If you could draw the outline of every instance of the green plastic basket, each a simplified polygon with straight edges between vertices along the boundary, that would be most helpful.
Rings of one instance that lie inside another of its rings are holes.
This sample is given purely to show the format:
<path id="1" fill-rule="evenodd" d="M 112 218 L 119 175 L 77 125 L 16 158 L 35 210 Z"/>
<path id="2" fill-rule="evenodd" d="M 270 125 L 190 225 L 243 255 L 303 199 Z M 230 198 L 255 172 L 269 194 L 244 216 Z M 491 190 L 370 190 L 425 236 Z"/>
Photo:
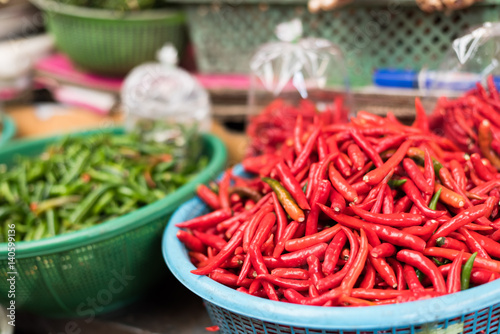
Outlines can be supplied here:
<path id="1" fill-rule="evenodd" d="M 134 67 L 142 63 L 155 59 L 156 51 L 166 43 L 171 42 L 181 52 L 184 44 L 184 28 L 185 16 L 182 11 L 170 9 L 169 10 L 159 9 L 134 12 L 116 12 L 109 10 L 81 7 L 62 4 L 51 0 L 30 0 L 34 4 L 44 11 L 44 16 L 47 27 L 54 37 L 57 45 L 60 50 L 67 54 L 74 64 L 83 69 L 98 74 L 113 76 L 123 76 Z"/>
<path id="2" fill-rule="evenodd" d="M 16 133 L 16 127 L 15 123 L 12 118 L 9 117 L 4 115 L 3 117 L 2 115 L 2 123 L 0 129 L 0 146 L 2 146 L 6 144 L 11 140 L 13 139 Z"/>
<path id="3" fill-rule="evenodd" d="M 173 3 L 183 3 L 186 11 L 190 36 L 194 44 L 197 63 L 200 71 L 206 73 L 248 73 L 251 55 L 255 52 L 258 46 L 274 39 L 274 28 L 280 23 L 297 17 L 303 22 L 304 36 L 325 38 L 339 45 L 345 55 L 352 84 L 358 86 L 371 84 L 373 71 L 378 68 L 419 69 L 425 65 L 433 65 L 441 61 L 452 40 L 458 36 L 467 28 L 488 21 L 498 21 L 500 17 L 500 0 L 487 0 L 470 8 L 450 13 L 425 13 L 418 9 L 414 0 L 356 0 L 349 6 L 332 11 L 315 14 L 309 13 L 306 6 L 307 0 L 226 0 L 216 2 L 209 0 L 166 0 Z"/>
<path id="4" fill-rule="evenodd" d="M 216 177 L 225 166 L 227 156 L 224 144 L 214 136 L 204 135 L 203 139 L 204 151 L 210 158 L 209 165 L 192 180 L 165 198 L 131 213 L 90 228 L 36 241 L 16 243 L 15 255 L 17 274 L 15 281 L 15 303 L 17 311 L 26 311 L 50 317 L 81 317 L 90 318 L 94 315 L 119 308 L 141 297 L 146 291 L 165 278 L 166 271 L 163 264 L 160 250 L 162 233 L 173 211 L 185 201 L 193 196 L 196 186 Z M 0 150 L 0 163 L 10 163 L 16 154 L 29 155 L 38 154 L 48 145 L 61 137 L 53 137 L 46 139 L 15 143 Z M 6 243 L 0 243 L 0 304 L 9 305 L 10 300 L 8 297 L 9 285 L 6 279 L 11 276 L 8 264 L 8 248 Z M 93 131 L 79 134 L 85 136 L 97 132 Z"/>

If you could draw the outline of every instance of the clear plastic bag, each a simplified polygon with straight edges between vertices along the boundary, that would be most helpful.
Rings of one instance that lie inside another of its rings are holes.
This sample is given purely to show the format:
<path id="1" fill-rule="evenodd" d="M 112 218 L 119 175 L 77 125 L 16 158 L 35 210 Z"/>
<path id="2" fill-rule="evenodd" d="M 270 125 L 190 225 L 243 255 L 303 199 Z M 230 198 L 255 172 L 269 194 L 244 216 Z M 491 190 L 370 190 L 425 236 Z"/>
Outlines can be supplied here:
<path id="1" fill-rule="evenodd" d="M 454 40 L 450 48 L 440 64 L 434 67 L 422 69 L 418 76 L 419 86 L 425 96 L 432 97 L 445 96 L 450 97 L 459 96 L 464 92 L 475 88 L 478 81 L 485 85 L 488 76 L 493 75 L 496 85 L 500 85 L 500 23 L 492 23 L 488 22 L 480 26 L 469 31 L 465 35 Z"/>
<path id="2" fill-rule="evenodd" d="M 125 115 L 125 126 L 128 131 L 138 131 L 144 140 L 153 140 L 159 142 L 174 142 L 179 148 L 176 155 L 180 158 L 188 155 L 191 157 L 199 155 L 201 151 L 201 142 L 198 134 L 209 130 L 211 125 L 210 114 L 210 102 L 208 93 L 194 77 L 184 70 L 177 67 L 177 50 L 169 43 L 157 53 L 158 63 L 147 63 L 139 66 L 132 70 L 126 78 L 122 88 L 121 96 Z"/>
<path id="3" fill-rule="evenodd" d="M 342 53 L 338 47 L 325 39 L 315 38 L 301 38 L 302 32 L 302 23 L 297 19 L 278 25 L 276 32 L 279 41 L 268 43 L 260 47 L 251 59 L 250 67 L 251 71 L 251 83 L 248 100 L 250 120 L 250 124 L 247 131 L 251 141 L 250 155 L 266 152 L 266 148 L 257 146 L 272 146 L 269 142 L 274 140 L 279 141 L 295 122 L 296 115 L 303 111 L 310 115 L 316 113 L 321 114 L 329 111 L 333 116 L 330 122 L 346 122 L 349 116 L 347 111 L 352 109 L 345 61 Z M 261 118 L 251 117 L 264 113 Z M 254 145 L 255 140 L 262 143 Z M 265 136 L 270 136 L 273 131 L 273 138 Z M 274 119 L 277 121 L 271 124 Z"/>

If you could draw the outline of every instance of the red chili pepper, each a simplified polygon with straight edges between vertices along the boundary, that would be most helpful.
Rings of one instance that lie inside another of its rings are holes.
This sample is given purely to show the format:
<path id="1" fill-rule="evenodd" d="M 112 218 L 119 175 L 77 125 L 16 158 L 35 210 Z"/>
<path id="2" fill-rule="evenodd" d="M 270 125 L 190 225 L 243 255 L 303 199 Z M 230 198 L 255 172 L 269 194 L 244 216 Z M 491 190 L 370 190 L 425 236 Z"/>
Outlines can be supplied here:
<path id="1" fill-rule="evenodd" d="M 461 289 L 461 279 L 462 259 L 463 253 L 464 251 L 462 250 L 459 255 L 453 261 L 450 267 L 447 279 L 447 291 L 448 293 L 452 293 L 459 292 Z"/>
<path id="2" fill-rule="evenodd" d="M 407 247 L 421 252 L 425 247 L 425 242 L 420 238 L 391 227 L 368 223 L 362 221 L 353 217 L 347 216 L 343 214 L 338 214 L 329 208 L 321 205 L 320 206 L 324 213 L 339 223 L 350 228 L 359 229 L 363 228 L 368 229 L 372 229 L 377 235 L 381 239 L 398 246 Z"/>
<path id="3" fill-rule="evenodd" d="M 363 181 L 370 185 L 374 185 L 380 183 L 386 175 L 387 175 L 405 158 L 406 154 L 412 143 L 411 141 L 406 141 L 400 146 L 394 155 L 390 158 L 381 166 L 369 172 L 363 177 Z"/>
<path id="4" fill-rule="evenodd" d="M 249 157 L 245 158 L 242 162 L 242 164 L 245 170 L 252 173 L 259 174 L 262 169 L 266 166 L 274 166 L 278 161 L 279 163 L 280 158 L 273 154 L 266 154 L 254 157 Z"/>
<path id="5" fill-rule="evenodd" d="M 410 198 L 407 196 L 403 196 L 398 200 L 394 206 L 394 213 L 399 213 L 408 211 L 411 206 L 412 202 Z"/>
<path id="6" fill-rule="evenodd" d="M 319 127 L 318 129 L 314 130 L 309 137 L 306 142 L 303 149 L 298 156 L 294 163 L 292 170 L 292 172 L 294 175 L 302 169 L 306 164 L 316 143 L 316 142 L 321 130 Z"/>
<path id="7" fill-rule="evenodd" d="M 278 286 L 282 288 L 289 288 L 293 289 L 297 291 L 308 291 L 310 284 L 311 284 L 309 280 L 299 280 L 283 278 L 276 276 L 268 274 L 260 274 L 255 278 L 259 280 L 264 280 L 268 282 Z"/>
<path id="8" fill-rule="evenodd" d="M 404 168 L 406 172 L 410 178 L 421 191 L 427 194 L 432 194 L 434 190 L 428 182 L 422 173 L 419 168 L 413 160 L 409 158 L 405 158 L 402 163 Z"/>
<path id="9" fill-rule="evenodd" d="M 481 247 L 483 247 L 486 252 L 490 255 L 497 258 L 500 258 L 500 243 L 497 242 L 483 235 L 473 231 L 469 231 L 469 233 L 474 239 L 478 241 Z"/>
<path id="10" fill-rule="evenodd" d="M 314 255 L 310 255 L 307 259 L 307 263 L 309 268 L 309 274 L 312 281 L 315 285 L 322 277 L 323 279 L 323 275 L 321 272 L 321 264 L 319 258 Z"/>
<path id="11" fill-rule="evenodd" d="M 296 123 L 294 129 L 294 144 L 295 152 L 298 156 L 303 150 L 302 140 L 303 122 L 303 118 L 302 114 L 298 114 L 296 119 Z"/>
<path id="12" fill-rule="evenodd" d="M 418 277 L 413 267 L 407 264 L 405 264 L 403 270 L 404 277 L 409 289 L 414 292 L 422 292 L 425 290 Z"/>
<path id="13" fill-rule="evenodd" d="M 453 260 L 459 255 L 460 251 L 456 250 L 437 247 L 429 247 L 424 250 L 423 254 L 427 256 L 436 257 L 442 257 L 451 260 Z M 500 273 L 500 261 L 492 260 L 476 257 L 474 263 L 474 267 L 489 270 L 495 272 Z M 463 253 L 462 260 L 464 262 L 468 260 L 471 255 L 470 253 Z"/>
<path id="14" fill-rule="evenodd" d="M 412 126 L 417 128 L 421 130 L 424 133 L 429 133 L 430 131 L 429 122 L 427 116 L 427 114 L 419 98 L 417 97 L 416 96 L 415 101 L 416 119 Z"/>
<path id="15" fill-rule="evenodd" d="M 345 294 L 350 295 L 351 292 L 362 271 L 366 261 L 368 253 L 368 247 L 369 247 L 365 232 L 361 228 L 360 233 L 361 240 L 359 250 L 355 260 L 347 273 L 342 281 L 340 288 Z"/>
<path id="16" fill-rule="evenodd" d="M 360 290 L 361 289 L 373 289 L 373 288 L 375 284 L 376 272 L 372 265 L 371 264 L 369 259 L 368 258 L 365 267 L 365 273 L 363 279 L 359 285 Z M 353 289 L 353 292 L 358 289 Z"/>
<path id="17" fill-rule="evenodd" d="M 322 243 L 330 241 L 341 228 L 337 223 L 335 226 L 328 228 L 316 233 L 311 235 L 307 235 L 301 238 L 288 240 L 285 244 L 285 249 L 290 252 L 306 248 L 316 244 Z"/>
<path id="18" fill-rule="evenodd" d="M 307 256 L 314 255 L 321 259 L 324 259 L 324 254 L 328 245 L 325 243 L 320 243 L 306 248 L 285 254 L 280 256 L 278 260 L 280 266 L 291 267 L 298 267 L 304 265 L 307 261 Z"/>
<path id="19" fill-rule="evenodd" d="M 353 143 L 347 147 L 347 149 L 348 155 L 351 160 L 352 161 L 354 170 L 358 170 L 356 171 L 362 170 L 365 164 L 365 157 L 359 146 Z"/>
<path id="20" fill-rule="evenodd" d="M 311 198 L 316 185 L 314 184 L 317 180 L 316 176 L 320 167 L 318 163 L 314 163 L 310 165 L 308 181 L 306 192 L 306 198 L 309 199 Z"/>
<path id="21" fill-rule="evenodd" d="M 378 192 L 375 202 L 370 210 L 371 213 L 375 214 L 379 214 L 381 210 L 382 206 L 385 196 L 386 188 L 386 184 L 383 185 L 385 186 L 381 186 Z"/>
<path id="22" fill-rule="evenodd" d="M 388 214 L 372 213 L 368 211 L 363 210 L 354 205 L 351 207 L 354 213 L 365 220 L 372 223 L 377 224 L 399 227 L 417 226 L 421 225 L 422 221 L 422 216 L 408 213 L 400 213 Z"/>
<path id="23" fill-rule="evenodd" d="M 382 209 L 382 213 L 385 214 L 393 214 L 394 212 L 394 200 L 391 189 L 390 188 L 387 184 L 385 188 L 385 195 L 383 200 Z"/>
<path id="24" fill-rule="evenodd" d="M 343 212 L 346 207 L 346 203 L 344 197 L 338 192 L 334 189 L 331 189 L 330 193 L 330 197 L 331 207 L 334 211 L 339 212 Z"/>
<path id="25" fill-rule="evenodd" d="M 340 289 L 334 289 L 327 292 L 317 297 L 303 297 L 300 293 L 293 289 L 287 289 L 284 291 L 284 295 L 287 300 L 292 303 L 304 305 L 310 305 L 319 306 L 324 304 L 329 301 L 333 301 L 333 304 L 337 304 L 342 292 Z"/>
<path id="26" fill-rule="evenodd" d="M 283 278 L 301 280 L 307 280 L 310 278 L 308 270 L 299 268 L 276 268 L 271 271 L 271 275 Z"/>
<path id="27" fill-rule="evenodd" d="M 447 290 L 444 279 L 441 273 L 434 263 L 429 259 L 422 254 L 422 253 L 411 250 L 404 249 L 397 252 L 397 260 L 404 262 L 420 270 L 431 280 L 433 285 L 436 292 L 441 293 L 446 293 Z"/>
<path id="28" fill-rule="evenodd" d="M 440 247 L 458 250 L 461 250 L 469 252 L 469 249 L 467 245 L 461 241 L 455 239 L 450 237 L 441 237 L 436 240 L 436 245 Z"/>
<path id="29" fill-rule="evenodd" d="M 340 271 L 334 274 L 331 274 L 321 279 L 316 283 L 316 287 L 320 290 L 325 290 L 333 288 L 339 286 L 356 259 L 356 256 L 358 252 L 359 245 L 356 237 L 350 229 L 342 227 L 342 229 L 346 235 L 349 241 L 351 250 L 349 258 L 347 262 Z"/>
<path id="30" fill-rule="evenodd" d="M 458 229 L 459 233 L 463 235 L 466 239 L 465 243 L 466 243 L 468 247 L 468 251 L 473 253 L 476 252 L 478 253 L 478 256 L 488 259 L 492 259 L 491 258 L 487 252 L 475 238 L 467 228 L 463 227 L 462 227 Z"/>
<path id="31" fill-rule="evenodd" d="M 182 228 L 192 228 L 190 229 L 198 228 L 196 229 L 203 228 L 208 228 L 214 226 L 223 221 L 231 217 L 232 213 L 230 209 L 221 209 L 216 211 L 215 211 L 202 216 L 197 217 L 182 223 L 176 224 L 177 227 Z"/>
<path id="32" fill-rule="evenodd" d="M 340 254 L 347 240 L 347 236 L 343 230 L 340 230 L 333 238 L 326 249 L 325 254 L 324 260 L 322 266 L 322 270 L 325 275 L 329 275 L 333 273 L 337 264 Z"/>
<path id="33" fill-rule="evenodd" d="M 438 238 L 447 236 L 450 233 L 469 223 L 470 223 L 481 217 L 485 216 L 489 212 L 491 212 L 490 208 L 484 204 L 480 205 L 466 209 L 439 227 L 439 228 L 436 232 L 431 238 L 428 243 L 429 246 L 433 246 Z"/>
<path id="34" fill-rule="evenodd" d="M 472 283 L 477 285 L 482 284 L 488 283 L 492 281 L 500 278 L 500 274 L 485 270 L 477 269 L 473 269 L 470 280 Z"/>
<path id="35" fill-rule="evenodd" d="M 362 201 L 359 200 L 359 195 L 365 194 L 371 191 L 371 187 L 364 182 L 362 181 L 361 181 L 351 185 L 352 189 L 355 191 L 358 196 L 358 203 Z"/>
<path id="36" fill-rule="evenodd" d="M 298 222 L 293 221 L 288 224 L 288 225 L 284 230 L 282 238 L 277 243 L 272 255 L 274 258 L 278 258 L 282 253 L 284 251 L 286 242 L 292 238 L 295 234 L 299 225 Z"/>
<path id="37" fill-rule="evenodd" d="M 404 228 L 400 231 L 402 231 L 406 233 L 412 234 L 416 236 L 420 236 L 423 240 L 428 240 L 434 232 L 438 227 L 439 226 L 439 222 L 435 220 L 428 220 L 422 227 L 418 226 Z"/>
<path id="38" fill-rule="evenodd" d="M 407 290 L 407 286 L 403 271 L 403 267 L 401 263 L 393 258 L 387 258 L 387 260 L 396 274 L 397 282 L 397 290 L 401 291 L 403 290 Z"/>
<path id="39" fill-rule="evenodd" d="M 375 247 L 370 251 L 370 255 L 375 258 L 383 257 L 389 257 L 395 254 L 396 250 L 395 246 L 389 243 L 383 243 Z"/>
<path id="40" fill-rule="evenodd" d="M 198 238 L 204 245 L 220 250 L 225 246 L 227 242 L 222 238 L 214 234 L 210 234 L 201 232 L 197 230 L 193 230 L 194 236 Z"/>
<path id="41" fill-rule="evenodd" d="M 340 174 L 331 163 L 329 169 L 329 178 L 332 183 L 333 187 L 345 198 L 350 202 L 355 202 L 358 200 L 358 196 L 356 192 L 352 187 Z"/>
<path id="42" fill-rule="evenodd" d="M 230 208 L 229 185 L 230 187 L 231 177 L 231 170 L 227 170 L 219 184 L 219 199 L 221 207 L 221 208 L 226 209 Z"/>
<path id="43" fill-rule="evenodd" d="M 201 240 L 195 236 L 188 232 L 183 230 L 179 230 L 176 235 L 179 240 L 186 245 L 187 248 L 195 252 L 199 252 L 201 253 L 205 251 L 205 246 Z"/>
<path id="44" fill-rule="evenodd" d="M 198 197 L 204 201 L 208 206 L 214 210 L 218 210 L 221 206 L 220 201 L 218 195 L 205 185 L 204 184 L 200 184 L 197 188 L 197 193 Z"/>
<path id="45" fill-rule="evenodd" d="M 351 129 L 350 134 L 356 143 L 364 152 L 368 157 L 375 165 L 377 167 L 379 167 L 383 165 L 383 161 L 378 153 L 368 141 L 361 133 L 359 130 Z"/>
<path id="46" fill-rule="evenodd" d="M 395 148 L 400 146 L 405 139 L 406 141 L 407 135 L 405 134 L 398 134 L 400 135 L 389 136 L 391 137 L 386 137 L 378 141 L 377 145 L 375 146 L 375 150 L 379 153 L 381 153 L 388 150 L 389 149 Z"/>
<path id="47" fill-rule="evenodd" d="M 252 245 L 249 250 L 249 254 L 253 267 L 258 274 L 268 274 L 268 271 L 266 267 L 261 253 L 258 251 L 258 247 L 256 245 Z M 270 300 L 274 300 L 278 301 L 279 299 L 272 285 L 269 282 L 265 281 L 262 284 L 267 295 Z M 252 289 L 249 290 L 252 291 Z"/>
<path id="48" fill-rule="evenodd" d="M 246 278 L 240 282 L 236 282 L 238 281 L 238 276 L 226 270 L 219 268 L 218 268 L 214 270 L 209 274 L 209 277 L 218 282 L 222 284 L 235 287 L 238 286 L 242 286 L 248 288 L 253 281 L 252 279 Z"/>
<path id="49" fill-rule="evenodd" d="M 368 241 L 371 246 L 375 247 L 381 244 L 380 240 L 377 235 L 373 230 L 369 229 L 365 229 L 365 232 L 367 236 Z"/>
<path id="50" fill-rule="evenodd" d="M 220 330 L 219 326 L 215 325 L 214 326 L 206 327 L 205 326 L 205 330 L 211 332 L 215 332 Z"/>
<path id="51" fill-rule="evenodd" d="M 293 175 L 289 168 L 282 162 L 281 162 L 276 165 L 276 170 L 281 181 L 283 186 L 288 190 L 295 200 L 301 209 L 305 210 L 310 210 L 311 208 L 304 193 L 303 194 L 302 188 Z"/>
<path id="52" fill-rule="evenodd" d="M 467 182 L 467 178 L 466 178 L 464 170 L 461 164 L 456 160 L 451 160 L 449 164 L 450 164 L 451 172 L 454 180 L 457 185 L 461 190 L 465 190 L 465 189 Z"/>
<path id="53" fill-rule="evenodd" d="M 325 139 L 323 135 L 319 135 L 317 140 L 318 155 L 319 161 L 321 161 L 325 159 L 329 153 L 328 145 L 327 144 Z"/>
<path id="54" fill-rule="evenodd" d="M 401 187 L 401 188 L 411 200 L 420 211 L 426 216 L 433 219 L 438 218 L 442 216 L 447 213 L 444 211 L 435 211 L 428 208 L 424 200 L 421 195 L 419 190 L 411 180 L 407 178 L 402 178 L 407 180 Z"/>
<path id="55" fill-rule="evenodd" d="M 250 243 L 254 236 L 255 232 L 257 229 L 264 216 L 273 210 L 273 208 L 271 205 L 267 205 L 263 207 L 252 217 L 252 218 L 248 224 L 246 226 L 244 230 L 243 245 L 243 249 L 245 253 L 247 253 L 250 245 Z"/>
<path id="56" fill-rule="evenodd" d="M 479 154 L 475 153 L 470 156 L 470 160 L 473 166 L 476 173 L 482 180 L 486 181 L 490 181 L 494 179 L 495 179 L 495 175 L 484 165 Z"/>
<path id="57" fill-rule="evenodd" d="M 274 211 L 276 215 L 277 219 L 276 241 L 276 243 L 280 241 L 282 238 L 285 229 L 286 229 L 288 222 L 286 215 L 284 210 L 279 202 L 277 195 L 273 192 L 272 193 Z"/>
<path id="58" fill-rule="evenodd" d="M 306 222 L 306 226 L 305 235 L 312 235 L 318 232 L 318 218 L 321 211 L 317 204 L 325 204 L 329 197 L 331 189 L 331 183 L 327 180 L 321 180 L 318 185 L 316 191 L 315 189 L 314 195 L 312 200 L 313 206 L 307 218 Z"/>
<path id="59" fill-rule="evenodd" d="M 373 166 L 373 162 L 368 162 L 363 168 L 352 175 L 347 179 L 346 180 L 349 184 L 353 184 L 357 182 L 357 181 L 361 181 L 362 183 L 362 176 L 364 176 Z"/>
<path id="60" fill-rule="evenodd" d="M 217 255 L 209 260 L 206 266 L 191 271 L 191 273 L 198 275 L 206 275 L 211 272 L 218 267 L 229 258 L 237 247 L 241 244 L 243 237 L 243 232 L 240 230 L 238 230 L 229 241 Z"/>

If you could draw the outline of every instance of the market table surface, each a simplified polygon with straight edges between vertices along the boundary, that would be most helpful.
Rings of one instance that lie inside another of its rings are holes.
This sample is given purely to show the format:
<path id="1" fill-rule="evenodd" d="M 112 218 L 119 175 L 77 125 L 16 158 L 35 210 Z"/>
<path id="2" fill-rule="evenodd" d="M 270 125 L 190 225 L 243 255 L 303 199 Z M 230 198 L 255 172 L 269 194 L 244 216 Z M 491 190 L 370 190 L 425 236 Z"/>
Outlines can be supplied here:
<path id="1" fill-rule="evenodd" d="M 93 320 L 85 319 L 50 319 L 18 312 L 15 334 L 45 334 L 49 333 L 56 334 L 62 333 L 99 334 L 138 334 L 161 333 L 190 334 L 207 334 L 205 327 L 212 325 L 207 313 L 204 308 L 202 299 L 192 293 L 180 283 L 170 274 L 159 287 L 152 287 L 151 291 L 147 296 L 126 308 L 97 317 Z M 165 272 L 168 270 L 165 264 Z"/>

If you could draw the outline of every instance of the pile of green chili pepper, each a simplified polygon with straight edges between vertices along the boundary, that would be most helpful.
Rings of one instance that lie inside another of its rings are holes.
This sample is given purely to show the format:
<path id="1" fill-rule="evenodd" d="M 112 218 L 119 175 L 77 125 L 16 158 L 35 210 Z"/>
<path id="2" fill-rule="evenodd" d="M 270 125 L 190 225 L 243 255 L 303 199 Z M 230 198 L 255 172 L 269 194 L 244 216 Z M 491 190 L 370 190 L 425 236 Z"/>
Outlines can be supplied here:
<path id="1" fill-rule="evenodd" d="M 207 164 L 208 158 L 201 155 L 199 142 L 191 135 L 187 138 L 183 136 L 180 144 L 178 139 L 167 142 L 144 141 L 139 133 L 119 134 L 101 133 L 86 137 L 68 137 L 49 147 L 38 157 L 18 157 L 14 166 L 0 165 L 0 242 L 5 242 L 9 224 L 15 224 L 16 240 L 29 241 L 53 236 L 67 232 L 83 229 L 123 215 L 161 199 L 187 182 Z M 186 152 L 190 153 L 184 158 Z"/>

